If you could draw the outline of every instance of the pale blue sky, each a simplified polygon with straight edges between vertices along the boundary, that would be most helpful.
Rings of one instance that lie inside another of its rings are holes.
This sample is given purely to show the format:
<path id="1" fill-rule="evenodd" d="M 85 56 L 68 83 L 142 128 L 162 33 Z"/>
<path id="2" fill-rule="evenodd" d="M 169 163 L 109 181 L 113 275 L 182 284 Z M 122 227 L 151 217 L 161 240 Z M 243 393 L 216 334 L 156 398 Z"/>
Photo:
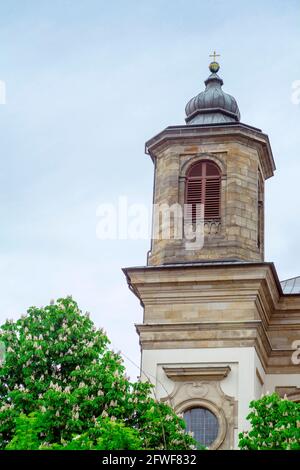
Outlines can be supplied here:
<path id="1" fill-rule="evenodd" d="M 107 330 L 115 346 L 139 364 L 138 339 L 133 324 L 142 321 L 142 311 L 136 298 L 129 291 L 120 267 L 145 264 L 149 241 L 101 241 L 96 238 L 96 210 L 99 203 L 116 201 L 119 195 L 127 195 L 131 202 L 152 203 L 153 166 L 148 156 L 144 156 L 144 142 L 168 125 L 183 124 L 185 103 L 204 87 L 203 82 L 208 75 L 209 54 L 215 49 L 221 53 L 221 75 L 225 84 L 223 88 L 237 98 L 243 122 L 260 128 L 269 135 L 277 167 L 275 177 L 266 184 L 266 259 L 274 261 L 281 279 L 300 274 L 299 236 L 300 232 L 299 178 L 300 166 L 300 107 L 290 102 L 292 81 L 300 79 L 300 3 L 295 0 L 238 1 L 162 0 L 158 1 L 46 0 L 0 2 L 0 77 L 7 85 L 7 104 L 0 106 L 1 197 L 0 264 L 0 320 L 21 315 L 29 305 L 44 305 L 52 298 L 72 294 L 82 309 L 90 311 L 95 322 Z M 130 365 L 129 370 L 132 378 L 139 372 Z"/>

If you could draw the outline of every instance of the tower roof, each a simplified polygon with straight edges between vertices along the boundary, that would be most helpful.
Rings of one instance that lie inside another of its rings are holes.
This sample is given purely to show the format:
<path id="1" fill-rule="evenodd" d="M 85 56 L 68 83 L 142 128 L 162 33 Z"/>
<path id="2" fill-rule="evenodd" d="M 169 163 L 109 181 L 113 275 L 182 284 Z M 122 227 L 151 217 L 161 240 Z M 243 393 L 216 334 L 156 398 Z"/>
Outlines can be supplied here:
<path id="1" fill-rule="evenodd" d="M 300 294 L 300 276 L 297 276 L 297 277 L 281 281 L 282 291 L 283 289 L 284 294 Z"/>
<path id="2" fill-rule="evenodd" d="M 220 67 L 218 62 L 214 61 L 209 64 L 210 75 L 204 82 L 206 86 L 205 90 L 201 92 L 190 100 L 187 104 L 185 109 L 186 113 L 186 121 L 188 125 L 201 124 L 211 124 L 231 122 L 240 122 L 240 112 L 236 101 L 234 97 L 226 93 L 222 89 L 223 81 L 217 73 Z"/>

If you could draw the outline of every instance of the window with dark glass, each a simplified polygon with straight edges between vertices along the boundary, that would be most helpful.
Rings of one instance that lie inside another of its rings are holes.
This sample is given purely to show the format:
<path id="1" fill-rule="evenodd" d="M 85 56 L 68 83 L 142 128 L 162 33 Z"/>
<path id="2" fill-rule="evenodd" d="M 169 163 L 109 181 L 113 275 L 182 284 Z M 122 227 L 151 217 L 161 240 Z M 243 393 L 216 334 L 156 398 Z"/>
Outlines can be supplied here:
<path id="1" fill-rule="evenodd" d="M 191 431 L 194 433 L 194 437 L 197 442 L 202 445 L 208 447 L 214 442 L 217 437 L 219 428 L 218 420 L 216 416 L 209 410 L 205 408 L 201 407 L 192 408 L 184 412 L 184 419 L 186 423 L 187 432 Z"/>
<path id="2" fill-rule="evenodd" d="M 204 205 L 204 220 L 220 220 L 220 206 L 221 184 L 221 176 L 220 171 L 217 165 L 210 161 L 201 161 L 192 165 L 187 174 L 186 180 L 185 203 L 187 206 L 187 210 L 186 215 L 188 219 L 194 223 L 196 222 L 196 216 L 200 213 L 196 213 L 197 205 L 202 204 Z"/>

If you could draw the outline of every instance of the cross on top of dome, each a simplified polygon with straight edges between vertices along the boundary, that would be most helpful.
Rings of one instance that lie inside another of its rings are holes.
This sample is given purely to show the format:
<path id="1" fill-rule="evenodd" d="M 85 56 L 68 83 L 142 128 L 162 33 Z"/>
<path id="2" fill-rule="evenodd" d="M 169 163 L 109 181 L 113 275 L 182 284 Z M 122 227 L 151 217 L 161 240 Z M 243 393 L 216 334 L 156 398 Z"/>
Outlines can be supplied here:
<path id="1" fill-rule="evenodd" d="M 216 61 L 216 57 L 220 57 L 220 54 L 217 54 L 215 50 L 212 55 L 211 53 L 209 57 L 212 57 L 213 59 L 214 60 L 210 63 L 209 68 L 212 73 L 217 73 L 220 67 L 219 63 Z"/>
<path id="2" fill-rule="evenodd" d="M 214 51 L 210 56 L 214 59 L 209 65 L 209 69 L 211 74 L 205 81 L 206 88 L 187 103 L 186 108 L 186 121 L 188 125 L 203 124 L 210 124 L 232 122 L 236 122 L 240 121 L 240 112 L 235 98 L 226 93 L 222 89 L 223 81 L 217 74 L 220 68 L 219 64 L 216 60 L 216 58 L 221 56 Z"/>

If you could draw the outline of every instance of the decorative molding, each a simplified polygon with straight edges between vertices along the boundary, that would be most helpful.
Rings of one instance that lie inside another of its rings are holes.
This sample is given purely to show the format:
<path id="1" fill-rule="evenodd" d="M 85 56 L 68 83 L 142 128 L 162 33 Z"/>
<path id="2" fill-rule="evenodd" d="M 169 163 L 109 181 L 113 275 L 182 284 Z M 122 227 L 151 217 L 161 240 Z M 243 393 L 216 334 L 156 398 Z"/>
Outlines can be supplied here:
<path id="1" fill-rule="evenodd" d="M 163 367 L 163 369 L 169 379 L 175 381 L 196 381 L 203 381 L 207 380 L 220 381 L 227 377 L 231 370 L 230 366 L 221 367 L 219 366 L 214 366 L 210 367 Z"/>
<path id="2" fill-rule="evenodd" d="M 190 397 L 191 398 L 205 398 L 207 395 L 209 391 L 209 387 L 205 384 L 197 382 L 193 382 L 186 387 L 187 389 L 187 393 Z"/>
<path id="3" fill-rule="evenodd" d="M 258 369 L 256 367 L 256 375 L 262 387 L 263 385 L 264 387 L 264 382 Z"/>
<path id="4" fill-rule="evenodd" d="M 236 263 L 228 264 L 203 262 L 139 268 L 126 269 L 130 285 L 134 287 L 136 293 L 143 302 L 145 310 L 144 323 L 136 326 L 143 349 L 179 349 L 233 347 L 254 347 L 266 373 L 278 374 L 285 373 L 290 374 L 299 372 L 299 366 L 292 363 L 292 344 L 295 339 L 300 337 L 300 295 L 284 295 L 281 288 L 273 263 Z"/>
<path id="5" fill-rule="evenodd" d="M 275 392 L 277 392 L 282 398 L 286 397 L 288 400 L 300 403 L 300 387 L 294 386 L 279 386 L 275 387 Z"/>
<path id="6" fill-rule="evenodd" d="M 181 154 L 182 159 L 184 159 L 181 166 L 179 174 L 179 178 L 185 178 L 187 171 L 192 164 L 200 160 L 210 160 L 217 164 L 221 171 L 222 177 L 226 177 L 226 156 L 228 152 L 227 150 L 224 150 L 220 152 L 207 152 L 187 154 Z"/>
<path id="7" fill-rule="evenodd" d="M 215 235 L 219 235 L 221 232 L 221 218 L 217 219 L 211 219 L 209 220 L 205 219 L 204 224 L 204 234 L 210 236 Z"/>
<path id="8" fill-rule="evenodd" d="M 221 388 L 220 383 L 225 374 L 229 374 L 230 367 L 224 367 L 216 366 L 201 369 L 215 369 L 215 371 L 225 369 L 227 370 L 218 373 L 221 375 L 215 375 L 216 380 L 209 379 L 205 380 L 203 375 L 197 375 L 198 380 L 190 381 L 187 375 L 186 380 L 176 380 L 175 376 L 171 375 L 174 384 L 174 388 L 171 394 L 161 400 L 167 402 L 172 406 L 177 414 L 181 414 L 190 409 L 196 407 L 201 407 L 206 408 L 212 412 L 218 420 L 219 428 L 217 437 L 210 447 L 211 450 L 220 449 L 231 449 L 234 445 L 234 430 L 238 425 L 238 411 L 237 402 L 234 398 L 225 394 Z M 176 369 L 169 367 L 162 367 L 165 371 L 169 369 Z M 198 370 L 202 367 L 184 368 Z M 178 367 L 178 370 L 183 369 Z"/>
<path id="9" fill-rule="evenodd" d="M 268 136 L 260 131 L 262 130 L 241 123 L 234 123 L 234 125 L 219 126 L 215 127 L 212 134 L 210 126 L 175 126 L 167 128 L 145 143 L 145 147 L 146 153 L 150 155 L 153 161 L 167 149 L 174 145 L 187 145 L 191 146 L 199 144 L 203 144 L 203 140 L 212 143 L 240 143 L 256 149 L 259 155 L 264 177 L 266 179 L 274 175 L 275 164 Z"/>

